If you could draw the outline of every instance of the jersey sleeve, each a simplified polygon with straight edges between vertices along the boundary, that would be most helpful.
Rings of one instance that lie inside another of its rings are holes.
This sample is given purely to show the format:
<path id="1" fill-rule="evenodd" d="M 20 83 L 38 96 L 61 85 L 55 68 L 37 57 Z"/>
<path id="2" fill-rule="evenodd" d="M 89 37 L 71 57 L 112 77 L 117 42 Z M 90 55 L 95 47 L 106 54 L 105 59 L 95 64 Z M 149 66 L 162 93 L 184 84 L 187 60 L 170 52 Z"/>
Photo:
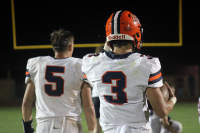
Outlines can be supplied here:
<path id="1" fill-rule="evenodd" d="M 25 77 L 26 75 L 25 80 L 25 84 L 27 84 L 31 79 L 33 81 L 36 70 L 37 72 L 36 66 L 38 59 L 39 58 L 30 58 L 32 59 L 28 59 L 26 67 Z"/>
<path id="2" fill-rule="evenodd" d="M 82 59 L 78 59 L 77 62 L 76 68 L 76 72 L 80 75 L 79 77 L 81 78 L 78 78 L 82 81 L 84 81 L 83 76 L 84 78 L 84 75 L 82 71 L 83 60 Z"/>
<path id="3" fill-rule="evenodd" d="M 81 67 L 82 72 L 82 76 L 81 80 L 85 82 L 89 83 L 88 79 L 87 78 L 88 67 L 87 58 L 88 55 L 87 55 L 83 57 L 82 64 L 82 69 Z"/>
<path id="4" fill-rule="evenodd" d="M 81 77 L 82 81 L 86 82 L 91 85 L 90 80 L 89 82 L 88 75 L 91 67 L 90 63 L 91 65 L 91 60 L 89 59 L 91 59 L 90 55 L 92 54 L 87 54 L 89 55 L 85 55 L 83 58 L 82 63 L 82 69 L 81 67 L 82 73 L 82 79 Z"/>
<path id="5" fill-rule="evenodd" d="M 161 66 L 160 62 L 158 58 L 155 58 L 151 59 L 151 64 L 150 73 L 148 81 L 148 87 L 152 87 L 155 88 L 163 86 L 163 79 L 161 71 Z"/>
<path id="6" fill-rule="evenodd" d="M 82 75 L 81 80 L 85 82 L 89 83 L 88 78 L 87 80 L 87 76 L 83 71 Z"/>

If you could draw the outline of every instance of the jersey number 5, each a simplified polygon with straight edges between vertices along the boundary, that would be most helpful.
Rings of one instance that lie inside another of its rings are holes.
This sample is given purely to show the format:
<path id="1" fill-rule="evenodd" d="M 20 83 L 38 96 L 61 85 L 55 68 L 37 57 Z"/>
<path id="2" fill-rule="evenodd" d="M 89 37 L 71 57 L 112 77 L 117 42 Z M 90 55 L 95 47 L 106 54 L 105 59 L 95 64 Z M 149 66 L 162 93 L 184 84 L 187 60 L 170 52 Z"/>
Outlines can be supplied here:
<path id="1" fill-rule="evenodd" d="M 45 84 L 45 92 L 50 96 L 61 96 L 64 92 L 64 80 L 61 76 L 57 76 L 53 74 L 56 73 L 61 73 L 61 74 L 63 73 L 64 75 L 65 67 L 57 66 L 47 66 L 46 69 L 45 78 L 48 82 L 49 83 Z M 54 88 L 53 89 L 53 84 L 56 84 L 56 87 Z"/>
<path id="2" fill-rule="evenodd" d="M 114 80 L 116 81 L 116 85 L 114 86 L 112 85 L 111 88 L 111 92 L 115 94 L 116 94 L 116 98 L 113 97 L 115 96 L 108 95 L 104 95 L 105 100 L 110 103 L 113 104 L 121 105 L 125 103 L 127 103 L 127 93 L 125 92 L 126 84 L 126 76 L 123 72 L 119 71 L 109 71 L 105 73 L 102 78 L 102 82 L 105 84 L 112 84 L 112 82 Z"/>

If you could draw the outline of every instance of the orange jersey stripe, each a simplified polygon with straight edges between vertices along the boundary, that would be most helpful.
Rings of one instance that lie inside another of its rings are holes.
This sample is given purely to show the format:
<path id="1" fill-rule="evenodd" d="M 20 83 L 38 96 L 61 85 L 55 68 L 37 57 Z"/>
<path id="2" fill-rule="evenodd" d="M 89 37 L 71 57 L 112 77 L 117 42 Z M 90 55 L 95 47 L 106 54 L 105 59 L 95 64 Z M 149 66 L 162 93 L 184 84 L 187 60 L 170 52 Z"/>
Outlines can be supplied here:
<path id="1" fill-rule="evenodd" d="M 162 76 L 162 73 L 161 72 L 157 74 L 158 75 L 152 76 L 150 79 L 149 77 L 149 81 L 152 81 L 158 79 Z"/>
<path id="2" fill-rule="evenodd" d="M 83 79 L 87 79 L 87 77 L 85 73 L 83 76 Z"/>
<path id="3" fill-rule="evenodd" d="M 29 75 L 31 73 L 27 72 L 26 71 L 25 75 Z"/>

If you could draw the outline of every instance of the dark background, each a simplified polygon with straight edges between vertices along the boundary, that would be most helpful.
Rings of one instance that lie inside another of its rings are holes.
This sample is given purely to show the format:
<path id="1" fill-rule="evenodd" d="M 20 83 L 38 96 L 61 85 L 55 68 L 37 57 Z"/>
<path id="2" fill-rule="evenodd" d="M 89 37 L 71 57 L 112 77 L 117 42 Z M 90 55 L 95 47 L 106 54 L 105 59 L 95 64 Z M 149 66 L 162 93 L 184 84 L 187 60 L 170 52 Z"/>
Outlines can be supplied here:
<path id="1" fill-rule="evenodd" d="M 56 2 L 47 2 L 42 3 L 38 1 L 15 1 L 15 9 L 16 29 L 17 45 L 23 46 L 24 45 L 28 45 L 49 44 L 49 36 L 51 32 L 57 29 L 62 28 L 73 31 L 75 38 L 75 43 L 79 44 L 82 43 L 103 43 L 105 40 L 105 22 L 112 12 L 123 9 L 131 10 L 139 19 L 144 29 L 143 41 L 146 42 L 156 43 L 163 42 L 178 42 L 179 40 L 178 30 L 179 2 L 178 0 L 159 1 L 149 1 L 143 0 L 141 1 L 133 1 L 122 6 L 131 6 L 131 8 L 110 8 L 101 6 L 100 3 L 93 1 L 89 7 L 81 3 L 77 6 L 73 6 L 74 4 L 65 2 L 61 3 L 60 1 Z M 164 74 L 167 73 L 174 73 L 178 67 L 186 65 L 200 65 L 199 56 L 199 25 L 199 14 L 198 3 L 191 3 L 188 1 L 183 1 L 183 47 L 143 47 L 142 52 L 150 55 L 159 57 L 162 65 Z M 5 24 L 8 25 L 8 29 L 4 35 L 8 35 L 8 40 L 3 41 L 0 49 L 1 57 L 0 78 L 3 79 L 9 76 L 16 81 L 17 96 L 21 97 L 24 87 L 22 90 L 27 58 L 44 55 L 53 55 L 52 49 L 28 50 L 14 50 L 12 42 L 12 31 L 11 8 L 10 2 L 3 5 L 8 6 L 5 11 L 8 11 L 8 15 L 3 13 L 2 18 L 3 21 L 8 19 Z M 89 52 L 93 52 L 95 48 L 76 48 L 74 54 L 75 57 L 80 57 L 80 58 Z M 3 30 L 5 25 L 0 25 Z M 2 41 L 7 37 L 2 36 Z"/>

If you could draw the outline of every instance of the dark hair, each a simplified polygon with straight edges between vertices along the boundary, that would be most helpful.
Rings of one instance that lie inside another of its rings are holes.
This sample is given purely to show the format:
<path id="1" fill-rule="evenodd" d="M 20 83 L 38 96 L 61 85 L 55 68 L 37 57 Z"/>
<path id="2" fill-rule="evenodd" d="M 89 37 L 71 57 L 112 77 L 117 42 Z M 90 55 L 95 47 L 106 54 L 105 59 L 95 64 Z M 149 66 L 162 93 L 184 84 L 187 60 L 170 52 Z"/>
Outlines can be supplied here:
<path id="1" fill-rule="evenodd" d="M 56 52 L 61 52 L 67 50 L 67 46 L 74 40 L 71 40 L 75 37 L 74 36 L 70 31 L 66 31 L 62 29 L 58 29 L 60 30 L 57 30 L 51 33 L 50 36 L 50 40 L 54 50 L 58 51 Z"/>
<path id="2" fill-rule="evenodd" d="M 122 46 L 130 45 L 134 46 L 133 43 L 133 41 L 127 40 L 111 40 L 113 41 L 109 41 L 108 44 L 112 49 L 115 47 L 119 47 L 120 48 Z"/>

